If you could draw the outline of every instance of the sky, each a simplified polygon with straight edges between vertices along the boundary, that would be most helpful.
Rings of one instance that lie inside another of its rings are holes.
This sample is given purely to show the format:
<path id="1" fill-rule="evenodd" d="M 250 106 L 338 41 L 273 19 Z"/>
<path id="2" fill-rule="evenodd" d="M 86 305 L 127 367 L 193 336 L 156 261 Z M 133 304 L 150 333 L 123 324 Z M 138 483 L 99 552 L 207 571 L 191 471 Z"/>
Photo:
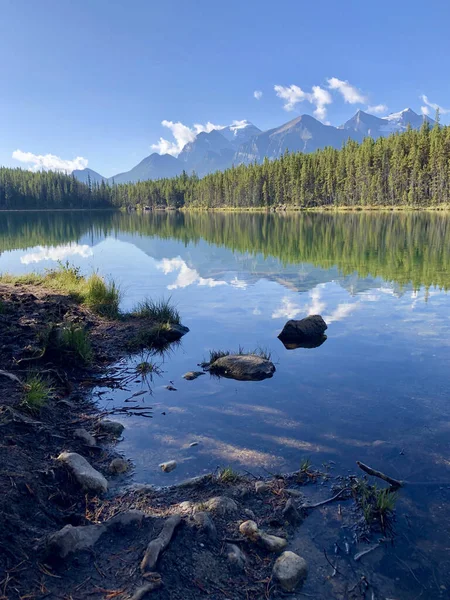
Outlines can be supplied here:
<path id="1" fill-rule="evenodd" d="M 436 106 L 441 106 L 441 121 L 450 124 L 450 79 L 445 71 L 450 53 L 450 3 L 429 0 L 425 6 L 415 0 L 380 0 L 376 3 L 344 0 L 323 0 L 318 3 L 302 0 L 257 1 L 171 0 L 39 0 L 0 0 L 0 165 L 35 169 L 50 168 L 69 171 L 88 166 L 106 177 L 128 170 L 153 151 L 176 153 L 200 131 L 248 119 L 262 130 L 280 125 L 303 113 L 311 114 L 323 122 L 339 126 L 360 108 L 381 116 L 407 108 L 434 116 Z"/>

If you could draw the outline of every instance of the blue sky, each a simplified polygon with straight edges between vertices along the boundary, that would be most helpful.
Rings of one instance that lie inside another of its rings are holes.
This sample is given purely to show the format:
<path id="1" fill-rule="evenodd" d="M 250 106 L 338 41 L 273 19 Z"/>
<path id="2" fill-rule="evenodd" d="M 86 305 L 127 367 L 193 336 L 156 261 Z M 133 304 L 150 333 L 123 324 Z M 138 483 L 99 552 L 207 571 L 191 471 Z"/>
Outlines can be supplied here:
<path id="1" fill-rule="evenodd" d="M 450 53 L 450 5 L 434 0 L 427 2 L 384 0 L 374 3 L 328 0 L 315 3 L 303 0 L 258 1 L 170 0 L 83 0 L 76 2 L 65 0 L 1 0 L 0 43 L 0 164 L 10 166 L 48 166 L 68 168 L 85 164 L 106 176 L 127 170 L 149 153 L 161 137 L 168 141 L 159 146 L 173 151 L 192 135 L 193 126 L 226 125 L 246 118 L 262 129 L 277 126 L 302 113 L 313 114 L 334 125 L 340 124 L 361 108 L 374 107 L 387 106 L 387 112 L 396 112 L 408 106 L 420 113 L 426 95 L 429 104 L 450 108 L 450 82 L 446 66 Z M 185 124 L 177 127 L 163 127 L 162 121 Z M 450 115 L 443 112 L 441 121 L 449 123 Z M 254 97 L 255 90 L 263 93 L 259 99 Z M 426 107 L 434 117 L 434 107 Z"/>

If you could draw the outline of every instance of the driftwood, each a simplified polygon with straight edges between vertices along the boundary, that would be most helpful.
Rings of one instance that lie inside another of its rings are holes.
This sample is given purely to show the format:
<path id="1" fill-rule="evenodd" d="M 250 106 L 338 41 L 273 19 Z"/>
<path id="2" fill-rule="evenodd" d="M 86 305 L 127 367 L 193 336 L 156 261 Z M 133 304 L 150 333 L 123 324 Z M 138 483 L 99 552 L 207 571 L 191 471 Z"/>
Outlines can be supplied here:
<path id="1" fill-rule="evenodd" d="M 368 474 L 375 477 L 379 478 L 385 481 L 391 485 L 391 486 L 396 488 L 404 486 L 404 482 L 392 478 L 385 474 L 370 467 L 359 461 L 355 461 L 358 467 Z"/>
<path id="2" fill-rule="evenodd" d="M 153 570 L 158 560 L 160 553 L 164 551 L 170 542 L 176 527 L 181 523 L 181 519 L 180 515 L 173 515 L 166 520 L 160 534 L 153 540 L 149 543 L 140 566 L 143 574 Z"/>

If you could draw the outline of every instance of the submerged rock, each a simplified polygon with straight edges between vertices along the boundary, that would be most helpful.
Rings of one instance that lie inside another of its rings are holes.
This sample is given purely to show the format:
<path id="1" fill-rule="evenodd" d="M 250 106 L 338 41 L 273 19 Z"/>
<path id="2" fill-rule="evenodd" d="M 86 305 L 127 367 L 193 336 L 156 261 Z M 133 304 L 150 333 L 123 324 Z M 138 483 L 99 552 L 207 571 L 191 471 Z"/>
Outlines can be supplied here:
<path id="1" fill-rule="evenodd" d="M 292 592 L 306 579 L 308 571 L 308 565 L 304 559 L 291 551 L 285 551 L 276 559 L 273 569 L 273 578 L 278 581 L 282 589 L 287 592 Z"/>
<path id="2" fill-rule="evenodd" d="M 93 494 L 104 493 L 108 490 L 108 482 L 104 476 L 90 465 L 88 461 L 82 456 L 80 454 L 68 452 L 63 452 L 58 456 L 58 460 L 66 464 L 73 474 L 75 478 L 84 490 Z"/>
<path id="3" fill-rule="evenodd" d="M 257 381 L 272 377 L 276 369 L 272 362 L 257 355 L 248 354 L 246 355 L 229 355 L 221 357 L 209 365 L 210 372 L 221 376 L 233 379 L 247 381 Z"/>
<path id="4" fill-rule="evenodd" d="M 115 437 L 120 437 L 125 427 L 119 422 L 106 419 L 98 422 L 98 429 L 102 432 L 108 435 Z"/>
<path id="5" fill-rule="evenodd" d="M 328 326 L 320 315 L 312 315 L 300 320 L 289 320 L 284 326 L 278 337 L 286 347 L 315 347 L 319 346 L 325 341 L 326 337 L 324 333 Z"/>
<path id="6" fill-rule="evenodd" d="M 185 373 L 183 376 L 183 378 L 190 381 L 190 380 L 194 380 L 199 377 L 206 374 L 204 372 L 196 371 L 192 371 Z"/>
<path id="7" fill-rule="evenodd" d="M 128 471 L 130 467 L 129 463 L 125 460 L 121 458 L 116 458 L 111 461 L 111 462 L 109 466 L 109 471 L 114 474 L 122 474 Z"/>
<path id="8" fill-rule="evenodd" d="M 159 466 L 163 472 L 170 472 L 176 468 L 178 466 L 177 465 L 176 461 L 172 460 L 160 464 Z"/>

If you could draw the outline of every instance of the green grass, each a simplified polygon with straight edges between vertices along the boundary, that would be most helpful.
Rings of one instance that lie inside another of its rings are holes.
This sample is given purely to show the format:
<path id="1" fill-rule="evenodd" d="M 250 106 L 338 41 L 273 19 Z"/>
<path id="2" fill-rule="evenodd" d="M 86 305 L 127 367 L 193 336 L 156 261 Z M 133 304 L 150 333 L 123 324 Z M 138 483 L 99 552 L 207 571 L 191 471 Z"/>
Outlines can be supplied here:
<path id="1" fill-rule="evenodd" d="M 303 473 L 307 473 L 310 469 L 312 464 L 310 459 L 308 458 L 304 458 L 306 459 L 303 459 L 300 465 L 300 472 Z"/>
<path id="2" fill-rule="evenodd" d="M 4 274 L 0 276 L 0 283 L 32 285 L 41 286 L 47 289 L 69 295 L 79 303 L 85 305 L 98 314 L 110 318 L 117 318 L 119 314 L 119 307 L 121 296 L 120 288 L 113 282 L 107 282 L 101 277 L 95 273 L 88 277 L 81 275 L 80 269 L 67 263 L 62 263 L 55 269 L 47 270 L 42 274 L 33 273 L 19 276 Z"/>
<path id="3" fill-rule="evenodd" d="M 387 489 L 376 489 L 375 492 L 375 502 L 377 511 L 381 515 L 387 515 L 393 512 L 398 498 L 398 494 Z"/>
<path id="4" fill-rule="evenodd" d="M 170 298 L 168 300 L 163 299 L 156 301 L 150 299 L 146 299 L 137 305 L 132 312 L 134 316 L 151 320 L 158 323 L 171 324 L 180 324 L 180 315 L 178 311 L 170 302 Z"/>
<path id="5" fill-rule="evenodd" d="M 52 389 L 49 383 L 49 381 L 37 373 L 30 373 L 27 377 L 24 384 L 24 390 L 21 405 L 33 413 L 38 413 L 47 402 L 52 392 Z"/>
<path id="6" fill-rule="evenodd" d="M 170 328 L 170 323 L 159 323 L 147 328 L 141 329 L 137 335 L 128 341 L 128 349 L 133 352 L 146 349 L 151 349 L 159 353 L 163 353 L 170 348 L 169 347 L 173 346 L 178 342 L 168 340 L 166 335 Z"/>
<path id="7" fill-rule="evenodd" d="M 263 348 L 257 348 L 252 351 L 245 351 L 243 347 L 239 346 L 237 351 L 233 352 L 228 350 L 218 350 L 214 349 L 209 351 L 209 360 L 202 363 L 201 364 L 202 367 L 210 366 L 219 359 L 226 356 L 233 355 L 253 355 L 258 356 L 266 360 L 271 360 L 271 353 L 267 350 Z"/>
<path id="8" fill-rule="evenodd" d="M 86 331 L 82 326 L 75 324 L 68 324 L 61 328 L 57 344 L 62 351 L 72 355 L 76 360 L 86 364 L 91 364 L 93 357 L 93 353 L 92 346 Z"/>
<path id="9" fill-rule="evenodd" d="M 136 366 L 136 370 L 137 374 L 144 376 L 160 375 L 161 374 L 161 370 L 160 366 L 155 363 L 151 361 L 146 360 L 146 361 L 141 362 Z"/>
<path id="10" fill-rule="evenodd" d="M 236 471 L 232 469 L 233 468 L 229 466 L 220 470 L 217 476 L 217 479 L 222 483 L 233 483 L 239 480 L 240 476 Z"/>
<path id="11" fill-rule="evenodd" d="M 398 497 L 397 493 L 388 488 L 379 488 L 375 485 L 371 485 L 364 479 L 358 479 L 353 483 L 352 490 L 357 503 L 363 511 L 364 518 L 369 525 L 380 524 L 383 531 L 389 524 L 389 519 L 393 514 Z"/>

